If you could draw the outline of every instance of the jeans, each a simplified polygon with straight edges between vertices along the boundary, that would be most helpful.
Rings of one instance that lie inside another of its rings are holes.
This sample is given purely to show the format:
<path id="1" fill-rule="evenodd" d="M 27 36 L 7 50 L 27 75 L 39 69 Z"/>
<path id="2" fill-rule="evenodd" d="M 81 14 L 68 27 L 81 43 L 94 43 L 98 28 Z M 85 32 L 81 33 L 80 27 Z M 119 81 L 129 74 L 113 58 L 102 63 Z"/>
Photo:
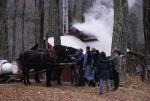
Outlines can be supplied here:
<path id="1" fill-rule="evenodd" d="M 85 75 L 87 80 L 89 81 L 94 80 L 94 70 L 91 66 L 87 66 L 85 70 Z"/>
<path id="2" fill-rule="evenodd" d="M 103 82 L 106 81 L 107 93 L 109 93 L 110 89 L 110 80 L 104 80 L 100 79 L 99 88 L 100 86 L 100 96 L 103 92 Z"/>

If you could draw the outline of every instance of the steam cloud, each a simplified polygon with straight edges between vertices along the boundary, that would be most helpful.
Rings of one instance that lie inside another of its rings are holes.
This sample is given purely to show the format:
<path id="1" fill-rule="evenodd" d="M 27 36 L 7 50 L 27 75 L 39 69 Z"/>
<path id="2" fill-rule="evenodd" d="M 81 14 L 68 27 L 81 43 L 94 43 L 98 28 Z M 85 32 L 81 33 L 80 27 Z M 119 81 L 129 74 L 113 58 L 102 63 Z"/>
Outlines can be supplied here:
<path id="1" fill-rule="evenodd" d="M 134 5 L 136 2 L 136 0 L 126 0 L 128 1 L 129 9 L 134 6 Z"/>
<path id="2" fill-rule="evenodd" d="M 86 43 L 86 45 L 88 45 L 97 49 L 100 51 L 102 51 L 106 52 L 107 55 L 110 55 L 111 51 L 112 36 L 113 30 L 113 25 L 114 21 L 113 16 L 114 18 L 113 0 L 96 0 L 92 8 L 91 8 L 87 11 L 88 12 L 84 14 L 85 20 L 85 22 L 83 23 L 79 23 L 77 22 L 72 25 L 81 31 L 88 33 L 89 33 L 96 36 L 97 37 L 99 41 L 98 42 L 94 42 Z"/>

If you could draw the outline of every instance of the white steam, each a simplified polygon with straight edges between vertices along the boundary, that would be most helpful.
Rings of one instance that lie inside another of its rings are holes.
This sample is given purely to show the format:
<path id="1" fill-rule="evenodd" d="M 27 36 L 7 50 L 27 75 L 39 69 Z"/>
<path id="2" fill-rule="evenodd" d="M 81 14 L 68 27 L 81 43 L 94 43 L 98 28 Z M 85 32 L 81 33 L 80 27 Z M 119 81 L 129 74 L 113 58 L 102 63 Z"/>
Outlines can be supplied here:
<path id="1" fill-rule="evenodd" d="M 114 18 L 113 0 L 96 0 L 96 1 L 93 6 L 93 7 L 88 10 L 87 13 L 84 14 L 85 20 L 85 22 L 83 23 L 74 23 L 76 24 L 72 25 L 81 31 L 95 35 L 98 39 L 100 41 L 96 42 L 92 42 L 86 43 L 86 45 L 90 45 L 90 46 L 95 48 L 101 51 L 107 52 L 105 53 L 108 55 L 110 55 L 111 51 L 112 36 L 113 30 L 113 25 L 114 21 L 113 16 Z"/>
<path id="2" fill-rule="evenodd" d="M 128 1 L 129 9 L 135 5 L 136 1 L 137 0 L 126 0 Z"/>

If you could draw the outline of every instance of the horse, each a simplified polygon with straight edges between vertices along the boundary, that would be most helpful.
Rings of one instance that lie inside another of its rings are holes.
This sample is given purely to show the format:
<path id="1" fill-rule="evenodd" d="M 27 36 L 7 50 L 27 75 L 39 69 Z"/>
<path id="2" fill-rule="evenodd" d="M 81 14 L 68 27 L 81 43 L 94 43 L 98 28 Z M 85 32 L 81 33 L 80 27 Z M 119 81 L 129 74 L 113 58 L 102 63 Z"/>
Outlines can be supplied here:
<path id="1" fill-rule="evenodd" d="M 51 81 L 51 76 L 52 72 L 55 72 L 57 75 L 57 83 L 60 84 L 61 84 L 60 78 L 62 70 L 62 68 L 59 68 L 60 66 L 59 62 L 60 63 L 66 63 L 70 61 L 69 56 L 70 54 L 74 54 L 76 51 L 76 49 L 69 47 L 60 45 L 56 45 L 55 47 L 54 45 L 54 49 L 57 56 L 57 59 L 55 63 L 52 60 L 49 56 L 49 54 L 47 50 L 45 51 L 39 51 L 29 50 L 24 52 L 20 54 L 19 58 L 16 60 L 18 60 L 18 64 L 21 66 L 23 73 L 23 78 L 25 86 L 27 84 L 31 84 L 31 82 L 29 80 L 29 71 L 32 69 L 37 72 L 42 70 L 46 70 L 46 86 L 51 86 L 50 79 Z"/>

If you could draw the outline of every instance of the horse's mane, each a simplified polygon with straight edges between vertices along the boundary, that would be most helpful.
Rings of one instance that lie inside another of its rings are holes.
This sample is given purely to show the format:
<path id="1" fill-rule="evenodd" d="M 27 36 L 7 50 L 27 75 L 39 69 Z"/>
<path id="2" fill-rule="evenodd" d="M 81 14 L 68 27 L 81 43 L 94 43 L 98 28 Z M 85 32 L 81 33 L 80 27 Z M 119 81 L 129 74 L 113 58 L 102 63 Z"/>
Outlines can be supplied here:
<path id="1" fill-rule="evenodd" d="M 31 48 L 29 49 L 31 50 L 37 50 L 39 45 L 37 43 Z"/>

